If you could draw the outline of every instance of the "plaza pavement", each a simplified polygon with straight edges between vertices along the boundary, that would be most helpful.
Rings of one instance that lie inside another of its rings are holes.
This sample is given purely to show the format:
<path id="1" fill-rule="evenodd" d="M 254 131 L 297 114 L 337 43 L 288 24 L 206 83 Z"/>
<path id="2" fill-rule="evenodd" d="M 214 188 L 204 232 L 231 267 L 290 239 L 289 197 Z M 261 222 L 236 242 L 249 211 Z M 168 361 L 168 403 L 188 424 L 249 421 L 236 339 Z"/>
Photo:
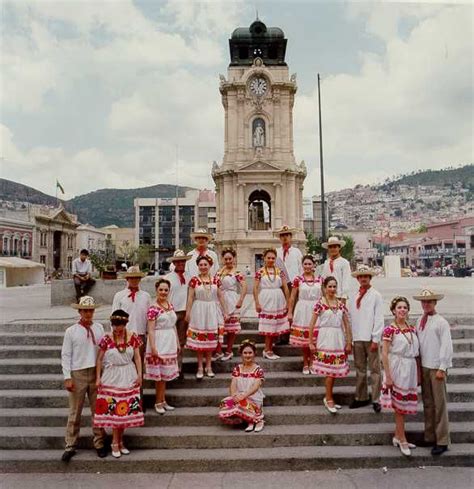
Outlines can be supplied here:
<path id="1" fill-rule="evenodd" d="M 438 292 L 445 293 L 445 299 L 439 302 L 438 310 L 441 314 L 467 316 L 474 316 L 474 277 L 459 278 L 449 277 L 382 278 L 375 277 L 372 284 L 382 293 L 386 307 L 385 314 L 389 315 L 388 303 L 396 295 L 404 295 L 410 300 L 412 308 L 411 312 L 415 315 L 421 314 L 420 303 L 411 299 L 424 285 Z M 77 312 L 68 306 L 50 306 L 51 285 L 36 285 L 25 287 L 15 287 L 0 290 L 0 321 L 5 322 L 23 322 L 28 321 L 35 322 L 43 320 L 72 320 L 77 317 Z M 242 310 L 243 317 L 256 317 L 252 295 L 248 294 Z M 110 305 L 106 304 L 96 311 L 96 319 L 106 319 L 110 313 Z M 355 279 L 353 285 L 354 292 L 358 289 Z M 93 295 L 93 288 L 90 294 Z"/>

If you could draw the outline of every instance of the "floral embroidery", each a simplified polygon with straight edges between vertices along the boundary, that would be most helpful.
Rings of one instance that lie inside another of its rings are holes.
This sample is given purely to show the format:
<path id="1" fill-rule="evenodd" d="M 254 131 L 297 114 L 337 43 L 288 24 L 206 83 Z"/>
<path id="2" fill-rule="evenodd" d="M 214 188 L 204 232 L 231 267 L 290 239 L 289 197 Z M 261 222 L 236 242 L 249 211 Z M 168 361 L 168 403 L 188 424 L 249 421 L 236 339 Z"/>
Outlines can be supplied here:
<path id="1" fill-rule="evenodd" d="M 216 340 L 218 335 L 214 332 L 196 331 L 197 330 L 188 329 L 187 336 L 192 339 L 194 340 L 201 341 L 214 341 Z"/>
<path id="2" fill-rule="evenodd" d="M 317 360 L 325 364 L 332 365 L 342 365 L 346 363 L 347 357 L 347 355 L 343 353 L 337 354 L 331 353 L 327 353 L 322 351 L 318 351 L 315 356 Z"/>
<path id="3" fill-rule="evenodd" d="M 202 281 L 197 277 L 195 275 L 190 281 L 188 285 L 192 288 L 195 288 L 199 286 L 203 285 Z M 216 286 L 220 288 L 222 284 L 220 279 L 218 276 L 214 276 L 211 280 L 211 284 Z"/>
<path id="4" fill-rule="evenodd" d="M 112 337 L 108 334 L 104 335 L 99 344 L 99 348 L 104 351 L 109 349 L 118 348 L 114 341 Z M 119 344 L 120 347 L 124 346 L 126 347 L 139 348 L 142 344 L 141 339 L 134 333 L 129 334 L 128 340 L 127 340 L 126 345 Z"/>
<path id="5" fill-rule="evenodd" d="M 174 310 L 173 304 L 169 303 L 169 308 L 168 310 L 164 310 L 164 309 L 156 305 L 152 305 L 148 310 L 147 315 L 147 319 L 150 320 L 156 320 L 160 315 L 170 311 Z"/>

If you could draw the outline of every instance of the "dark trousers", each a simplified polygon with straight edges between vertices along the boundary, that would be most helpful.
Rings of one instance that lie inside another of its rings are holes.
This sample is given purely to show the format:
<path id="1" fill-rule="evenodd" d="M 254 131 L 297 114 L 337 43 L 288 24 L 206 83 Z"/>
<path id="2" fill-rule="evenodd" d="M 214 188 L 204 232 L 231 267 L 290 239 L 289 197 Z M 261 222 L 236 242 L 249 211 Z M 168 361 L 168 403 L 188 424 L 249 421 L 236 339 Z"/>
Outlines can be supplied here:
<path id="1" fill-rule="evenodd" d="M 187 337 L 187 331 L 188 327 L 184 320 L 186 312 L 184 311 L 177 311 L 176 313 L 177 317 L 177 321 L 176 325 L 180 347 L 180 352 L 178 356 L 178 366 L 181 373 L 182 371 L 182 366 L 184 346 L 185 346 Z"/>
<path id="2" fill-rule="evenodd" d="M 82 280 L 75 276 L 74 279 L 74 284 L 76 292 L 76 298 L 78 302 L 79 300 L 82 296 L 87 295 L 91 287 L 95 284 L 95 280 L 91 278 L 90 278 L 86 280 Z"/>

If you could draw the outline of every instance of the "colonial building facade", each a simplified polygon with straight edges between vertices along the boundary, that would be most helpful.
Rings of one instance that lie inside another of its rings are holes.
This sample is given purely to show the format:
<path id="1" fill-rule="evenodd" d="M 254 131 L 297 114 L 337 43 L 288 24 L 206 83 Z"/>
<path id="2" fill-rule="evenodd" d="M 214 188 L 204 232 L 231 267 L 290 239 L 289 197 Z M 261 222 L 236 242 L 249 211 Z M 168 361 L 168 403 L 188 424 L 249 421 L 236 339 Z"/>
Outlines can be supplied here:
<path id="1" fill-rule="evenodd" d="M 248 28 L 236 28 L 229 41 L 231 59 L 226 78 L 220 74 L 220 91 L 225 114 L 224 156 L 221 164 L 213 163 L 212 175 L 216 185 L 217 228 L 216 240 L 219 247 L 233 245 L 238 251 L 240 267 L 248 265 L 253 269 L 260 260 L 264 247 L 274 246 L 278 243 L 272 232 L 284 225 L 300 229 L 294 236 L 297 244 L 302 245 L 304 241 L 303 222 L 303 183 L 306 176 L 305 162 L 296 163 L 293 150 L 293 111 L 294 99 L 297 88 L 296 75 L 290 75 L 285 59 L 287 39 L 280 28 L 269 28 L 258 19 Z"/>

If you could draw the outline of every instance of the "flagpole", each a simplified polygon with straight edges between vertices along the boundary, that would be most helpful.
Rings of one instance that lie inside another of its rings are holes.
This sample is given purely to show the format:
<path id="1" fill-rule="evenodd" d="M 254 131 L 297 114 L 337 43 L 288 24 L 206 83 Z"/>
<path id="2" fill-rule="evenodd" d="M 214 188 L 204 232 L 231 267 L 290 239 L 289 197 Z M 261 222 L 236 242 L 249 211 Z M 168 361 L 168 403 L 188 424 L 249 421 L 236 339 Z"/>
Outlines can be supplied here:
<path id="1" fill-rule="evenodd" d="M 180 242 L 179 229 L 179 200 L 178 183 L 179 173 L 178 175 L 179 166 L 178 149 L 178 145 L 176 145 L 176 174 L 175 197 L 175 250 L 179 249 Z"/>
<path id="2" fill-rule="evenodd" d="M 322 242 L 325 242 L 327 237 L 326 232 L 326 213 L 325 196 L 324 177 L 323 154 L 322 127 L 321 99 L 320 82 L 320 75 L 319 72 L 317 76 L 318 96 L 319 122 L 319 138 L 320 160 L 320 168 L 321 202 L 321 214 L 322 212 L 321 220 L 322 230 L 321 235 Z M 327 252 L 323 251 L 323 258 L 326 259 L 326 253 Z"/>

